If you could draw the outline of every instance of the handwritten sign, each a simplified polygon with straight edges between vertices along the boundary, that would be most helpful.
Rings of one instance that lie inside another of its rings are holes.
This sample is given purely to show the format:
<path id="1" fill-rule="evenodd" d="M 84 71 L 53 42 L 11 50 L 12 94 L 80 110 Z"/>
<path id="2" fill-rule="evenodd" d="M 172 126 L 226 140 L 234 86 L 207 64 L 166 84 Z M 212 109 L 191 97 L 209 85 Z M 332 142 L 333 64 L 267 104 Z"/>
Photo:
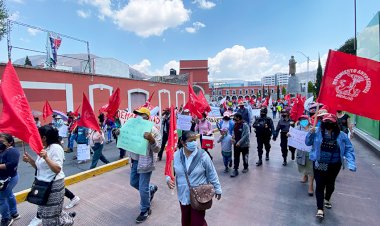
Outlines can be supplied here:
<path id="1" fill-rule="evenodd" d="M 59 131 L 59 136 L 64 137 L 64 138 L 68 137 L 68 126 L 64 125 L 63 124 L 60 128 L 59 126 L 58 133 Z"/>
<path id="2" fill-rule="evenodd" d="M 78 144 L 77 147 L 77 160 L 81 161 L 85 160 L 89 160 L 90 158 L 90 146 L 86 144 Z"/>
<path id="3" fill-rule="evenodd" d="M 308 132 L 307 131 L 303 131 L 296 129 L 295 129 L 292 127 L 291 126 L 289 131 L 290 137 L 288 137 L 288 145 L 297 149 L 304 151 L 310 152 L 312 147 L 310 146 L 306 146 L 305 142 L 306 136 Z"/>
<path id="4" fill-rule="evenodd" d="M 178 115 L 177 122 L 177 129 L 183 130 L 187 131 L 191 129 L 191 125 L 192 125 L 191 123 L 192 117 L 187 115 Z"/>
<path id="5" fill-rule="evenodd" d="M 154 123 L 150 121 L 139 118 L 129 118 L 121 128 L 119 138 L 118 136 L 117 148 L 121 148 L 134 153 L 141 155 L 146 155 L 146 151 L 148 146 L 148 141 L 144 137 L 144 132 L 151 132 L 151 130 L 154 125 Z"/>
<path id="6" fill-rule="evenodd" d="M 208 113 L 208 116 L 211 117 L 219 117 L 221 116 L 220 109 L 219 107 L 209 107 L 211 108 L 211 112 Z"/>
<path id="7" fill-rule="evenodd" d="M 121 125 L 124 125 L 128 119 L 132 118 L 136 118 L 136 114 L 129 112 L 128 112 L 124 110 L 118 110 L 118 115 L 117 115 L 120 121 Z M 161 126 L 161 120 L 159 116 L 152 116 L 154 117 L 150 117 L 150 121 L 154 122 L 154 124 L 159 130 Z"/>

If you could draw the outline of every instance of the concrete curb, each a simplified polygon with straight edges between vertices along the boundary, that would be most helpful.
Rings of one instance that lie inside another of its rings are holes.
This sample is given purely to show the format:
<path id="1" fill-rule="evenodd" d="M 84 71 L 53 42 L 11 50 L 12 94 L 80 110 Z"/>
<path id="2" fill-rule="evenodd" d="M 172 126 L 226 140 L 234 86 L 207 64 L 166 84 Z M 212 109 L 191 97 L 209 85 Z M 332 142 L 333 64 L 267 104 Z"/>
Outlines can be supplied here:
<path id="1" fill-rule="evenodd" d="M 129 158 L 126 158 L 119 160 L 90 170 L 89 170 L 73 175 L 69 176 L 65 178 L 65 185 L 68 186 L 85 180 L 105 173 L 113 170 L 119 168 L 126 166 L 129 162 Z M 20 203 L 26 201 L 27 194 L 29 193 L 30 189 L 27 189 L 22 191 L 15 193 L 15 195 L 17 203 Z"/>

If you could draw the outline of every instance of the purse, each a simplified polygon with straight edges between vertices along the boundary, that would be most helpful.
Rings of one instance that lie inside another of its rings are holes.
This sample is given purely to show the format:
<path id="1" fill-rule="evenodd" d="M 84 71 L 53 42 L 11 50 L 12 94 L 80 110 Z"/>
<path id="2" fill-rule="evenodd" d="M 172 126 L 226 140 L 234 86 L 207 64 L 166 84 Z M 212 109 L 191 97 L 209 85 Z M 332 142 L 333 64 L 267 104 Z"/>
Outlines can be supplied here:
<path id="1" fill-rule="evenodd" d="M 4 180 L 0 180 L 0 191 L 4 191 L 7 187 L 10 181 L 11 177 L 9 177 Z"/>
<path id="2" fill-rule="evenodd" d="M 51 192 L 52 185 L 57 175 L 56 174 L 51 182 L 47 182 L 39 180 L 36 177 L 35 180 L 33 183 L 31 190 L 28 194 L 27 197 L 27 201 L 34 204 L 39 205 L 46 205 L 46 204 L 48 201 L 49 196 Z"/>
<path id="3" fill-rule="evenodd" d="M 188 186 L 189 186 L 190 194 L 190 199 L 191 207 L 194 209 L 203 211 L 204 210 L 210 209 L 212 206 L 212 199 L 215 194 L 214 186 L 211 184 L 207 184 L 201 185 L 194 187 L 191 186 L 188 177 L 188 173 L 185 166 L 183 162 L 182 162 Z M 197 159 L 196 157 L 192 160 L 200 159 L 201 151 L 199 149 L 197 155 L 199 155 Z"/>

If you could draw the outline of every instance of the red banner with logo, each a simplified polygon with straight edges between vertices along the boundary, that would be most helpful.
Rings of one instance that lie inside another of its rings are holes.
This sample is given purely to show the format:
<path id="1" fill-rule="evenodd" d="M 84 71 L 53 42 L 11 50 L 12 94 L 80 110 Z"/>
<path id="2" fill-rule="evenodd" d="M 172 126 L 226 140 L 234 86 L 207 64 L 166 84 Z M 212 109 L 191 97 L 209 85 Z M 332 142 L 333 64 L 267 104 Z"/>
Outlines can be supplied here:
<path id="1" fill-rule="evenodd" d="M 324 75 L 322 78 L 322 82 L 319 96 L 317 101 L 326 105 L 330 108 L 330 112 L 334 114 L 337 110 L 341 110 L 373 119 L 380 120 L 380 106 L 377 102 L 377 100 L 380 96 L 380 62 L 375 61 L 336 51 L 330 50 L 327 61 Z"/>

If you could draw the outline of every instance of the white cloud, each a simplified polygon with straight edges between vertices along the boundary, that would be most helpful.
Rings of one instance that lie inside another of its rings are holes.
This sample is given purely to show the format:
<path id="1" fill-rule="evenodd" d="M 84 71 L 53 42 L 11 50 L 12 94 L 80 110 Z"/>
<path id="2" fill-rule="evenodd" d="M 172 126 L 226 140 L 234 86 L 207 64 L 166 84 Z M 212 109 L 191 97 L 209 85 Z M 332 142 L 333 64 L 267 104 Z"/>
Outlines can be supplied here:
<path id="1" fill-rule="evenodd" d="M 182 0 L 157 0 L 153 1 L 149 0 L 130 0 L 126 6 L 113 10 L 112 5 L 110 0 L 79 0 L 79 3 L 84 4 L 89 4 L 98 8 L 100 16 L 99 18 L 103 18 L 107 17 L 112 19 L 115 24 L 120 28 L 127 31 L 133 32 L 139 36 L 144 37 L 148 37 L 154 35 L 159 36 L 166 30 L 170 28 L 174 28 L 189 20 L 191 11 L 186 9 L 185 8 Z"/>
<path id="2" fill-rule="evenodd" d="M 32 28 L 28 28 L 27 31 L 31 36 L 35 36 L 42 31 L 35 29 Z"/>
<path id="3" fill-rule="evenodd" d="M 192 27 L 186 27 L 185 30 L 189 33 L 195 33 L 201 28 L 207 27 L 206 26 L 206 25 L 202 23 L 197 21 L 198 22 L 194 22 Z"/>
<path id="4" fill-rule="evenodd" d="M 17 11 L 15 12 L 11 14 L 10 13 L 9 19 L 15 21 L 17 21 L 20 17 L 20 13 L 21 12 Z"/>
<path id="5" fill-rule="evenodd" d="M 77 14 L 78 16 L 86 19 L 87 18 L 91 16 L 91 11 L 89 11 L 89 10 L 85 12 L 86 11 L 81 10 L 77 10 Z"/>
<path id="6" fill-rule="evenodd" d="M 193 4 L 197 4 L 199 8 L 204 9 L 210 9 L 216 6 L 216 4 L 214 2 L 205 0 L 194 0 L 193 3 Z"/>
<path id="7" fill-rule="evenodd" d="M 151 76 L 162 76 L 169 75 L 170 71 L 172 68 L 179 72 L 179 62 L 174 60 L 172 60 L 165 64 L 161 69 L 157 69 L 153 70 L 151 67 L 151 62 L 147 59 L 143 59 L 140 63 L 133 65 L 131 65 L 131 67 L 139 71 Z"/>
<path id="8" fill-rule="evenodd" d="M 23 4 L 24 2 L 24 0 L 10 0 L 10 2 L 18 3 Z"/>

